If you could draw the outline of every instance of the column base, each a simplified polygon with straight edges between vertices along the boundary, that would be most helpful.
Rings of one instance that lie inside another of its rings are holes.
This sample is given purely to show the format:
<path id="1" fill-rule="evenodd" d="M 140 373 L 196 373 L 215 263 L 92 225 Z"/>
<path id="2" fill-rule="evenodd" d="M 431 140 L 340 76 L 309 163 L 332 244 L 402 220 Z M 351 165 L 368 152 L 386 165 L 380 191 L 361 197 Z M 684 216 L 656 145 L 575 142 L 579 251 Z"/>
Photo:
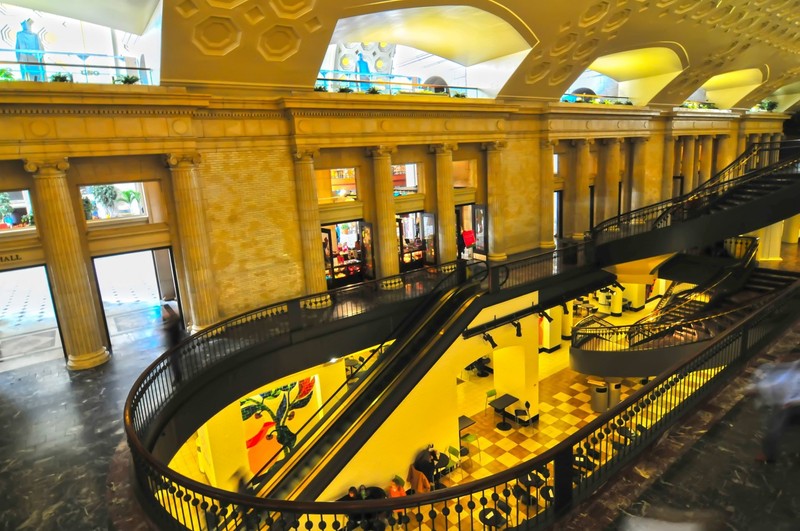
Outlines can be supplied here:
<path id="1" fill-rule="evenodd" d="M 555 241 L 553 240 L 548 240 L 546 241 L 541 241 L 539 244 L 539 248 L 544 249 L 551 249 L 555 248 Z"/>
<path id="2" fill-rule="evenodd" d="M 332 305 L 332 299 L 329 293 L 323 293 L 325 294 L 316 295 L 312 297 L 302 299 L 300 302 L 301 309 L 310 309 L 314 310 L 327 308 Z"/>
<path id="3" fill-rule="evenodd" d="M 490 253 L 486 256 L 490 262 L 502 262 L 507 260 L 508 258 L 507 254 L 503 253 Z"/>
<path id="4" fill-rule="evenodd" d="M 110 358 L 110 354 L 105 347 L 101 347 L 98 351 L 90 354 L 85 354 L 73 357 L 74 356 L 69 356 L 67 362 L 67 368 L 71 370 L 81 370 L 90 369 L 101 365 L 107 362 Z"/>

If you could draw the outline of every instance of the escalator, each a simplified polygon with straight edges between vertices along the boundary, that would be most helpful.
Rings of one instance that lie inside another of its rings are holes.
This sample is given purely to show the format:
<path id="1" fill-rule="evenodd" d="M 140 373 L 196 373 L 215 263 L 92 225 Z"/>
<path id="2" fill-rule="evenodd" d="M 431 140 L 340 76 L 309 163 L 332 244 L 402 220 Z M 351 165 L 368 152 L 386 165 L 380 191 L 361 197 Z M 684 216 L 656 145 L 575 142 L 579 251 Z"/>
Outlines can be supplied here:
<path id="1" fill-rule="evenodd" d="M 627 213 L 601 223 L 590 232 L 595 245 L 595 257 L 599 265 L 606 266 L 696 247 L 701 247 L 723 239 L 756 230 L 792 216 L 800 211 L 800 143 L 784 143 L 787 147 L 781 152 L 784 159 L 768 167 L 750 171 L 734 178 L 725 178 L 724 172 L 687 195 Z"/>

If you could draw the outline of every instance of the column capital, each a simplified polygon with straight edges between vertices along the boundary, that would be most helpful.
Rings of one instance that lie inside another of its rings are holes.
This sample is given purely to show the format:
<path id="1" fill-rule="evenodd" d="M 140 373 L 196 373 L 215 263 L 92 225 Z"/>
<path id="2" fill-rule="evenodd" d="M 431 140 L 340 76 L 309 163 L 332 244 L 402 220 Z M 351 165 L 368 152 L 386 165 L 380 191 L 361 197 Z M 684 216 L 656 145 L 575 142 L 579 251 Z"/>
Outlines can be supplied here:
<path id="1" fill-rule="evenodd" d="M 649 141 L 651 137 L 630 137 L 631 144 L 632 143 L 645 143 Z"/>
<path id="2" fill-rule="evenodd" d="M 397 152 L 397 146 L 391 145 L 379 145 L 366 148 L 367 155 L 374 158 L 390 156 Z"/>
<path id="3" fill-rule="evenodd" d="M 66 172 L 69 168 L 69 163 L 67 157 L 55 158 L 46 160 L 26 159 L 23 160 L 24 166 L 24 170 L 37 176 L 43 173 L 57 174 Z"/>
<path id="4" fill-rule="evenodd" d="M 576 147 L 581 146 L 585 144 L 586 146 L 590 146 L 595 143 L 595 139 L 591 138 L 584 138 L 580 139 L 573 139 L 569 140 L 571 146 Z"/>
<path id="5" fill-rule="evenodd" d="M 439 144 L 432 144 L 429 146 L 430 152 L 438 154 L 442 154 L 447 153 L 458 150 L 458 143 L 441 143 Z"/>
<path id="6" fill-rule="evenodd" d="M 298 162 L 308 162 L 313 161 L 314 158 L 319 156 L 319 150 L 315 148 L 309 147 L 298 147 L 293 153 L 294 158 Z"/>
<path id="7" fill-rule="evenodd" d="M 481 144 L 481 149 L 488 151 L 499 151 L 505 149 L 507 146 L 507 141 L 503 140 L 499 140 L 497 141 L 485 142 Z"/>
<path id="8" fill-rule="evenodd" d="M 192 153 L 171 153 L 165 154 L 164 159 L 167 166 L 171 168 L 175 168 L 181 166 L 192 165 L 196 165 L 200 163 L 202 159 L 199 152 L 194 152 Z"/>
<path id="9" fill-rule="evenodd" d="M 612 138 L 608 138 L 598 139 L 598 143 L 602 145 L 608 146 L 619 145 L 622 140 L 620 137 L 610 137 Z"/>
<path id="10" fill-rule="evenodd" d="M 558 145 L 559 141 L 558 139 L 541 139 L 540 142 L 540 148 L 543 149 L 549 149 L 554 148 Z"/>

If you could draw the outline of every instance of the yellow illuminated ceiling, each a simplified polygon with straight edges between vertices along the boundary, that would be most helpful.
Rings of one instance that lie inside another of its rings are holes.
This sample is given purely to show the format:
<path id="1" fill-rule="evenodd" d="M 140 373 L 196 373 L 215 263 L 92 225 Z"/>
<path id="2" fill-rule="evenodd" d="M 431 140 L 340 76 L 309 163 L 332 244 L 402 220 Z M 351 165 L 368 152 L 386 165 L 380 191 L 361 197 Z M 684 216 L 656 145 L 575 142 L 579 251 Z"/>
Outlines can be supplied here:
<path id="1" fill-rule="evenodd" d="M 338 20 L 331 42 L 386 42 L 406 45 L 450 60 L 465 66 L 469 66 L 530 49 L 533 44 L 526 41 L 509 23 L 490 13 L 468 6 L 433 6 L 380 12 Z"/>
<path id="2" fill-rule="evenodd" d="M 703 84 L 702 88 L 708 91 L 712 91 L 736 88 L 746 86 L 751 86 L 760 84 L 763 80 L 763 76 L 760 70 L 756 68 L 742 70 L 716 75 Z"/>
<path id="3" fill-rule="evenodd" d="M 54 14 L 100 25 L 140 35 L 142 34 L 159 4 L 159 0 L 107 0 L 103 1 L 91 0 L 15 0 L 6 3 L 16 6 L 39 10 Z"/>
<path id="4" fill-rule="evenodd" d="M 672 49 L 664 47 L 649 47 L 602 56 L 595 59 L 588 69 L 604 74 L 619 82 L 679 72 L 685 68 L 678 56 Z"/>

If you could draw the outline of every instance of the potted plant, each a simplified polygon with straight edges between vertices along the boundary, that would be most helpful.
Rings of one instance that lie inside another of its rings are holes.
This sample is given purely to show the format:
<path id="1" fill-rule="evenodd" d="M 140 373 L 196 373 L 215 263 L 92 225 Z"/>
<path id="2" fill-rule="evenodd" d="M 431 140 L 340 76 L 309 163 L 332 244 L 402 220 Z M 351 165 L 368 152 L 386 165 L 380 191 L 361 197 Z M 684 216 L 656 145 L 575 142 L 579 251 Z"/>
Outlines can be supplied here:
<path id="1" fill-rule="evenodd" d="M 119 193 L 119 199 L 127 204 L 131 214 L 134 214 L 133 209 L 133 202 L 136 201 L 137 203 L 137 210 L 136 215 L 140 214 L 141 200 L 141 193 L 137 191 L 131 190 L 124 190 Z"/>
<path id="2" fill-rule="evenodd" d="M 118 75 L 113 78 L 113 84 L 122 84 L 131 85 L 135 84 L 139 82 L 140 78 L 134 75 Z"/>
<path id="3" fill-rule="evenodd" d="M 13 221 L 12 214 L 14 210 L 12 206 L 9 194 L 5 192 L 0 192 L 0 223 L 4 228 L 13 226 Z"/>
<path id="4" fill-rule="evenodd" d="M 50 76 L 50 82 L 73 82 L 72 74 L 61 72 L 59 73 L 55 73 Z"/>
<path id="5" fill-rule="evenodd" d="M 0 81 L 14 81 L 15 78 L 14 78 L 12 73 L 10 69 L 6 68 L 0 68 Z"/>
<path id="6" fill-rule="evenodd" d="M 368 94 L 381 94 L 381 92 L 378 88 L 374 87 L 370 87 L 366 92 Z"/>
<path id="7" fill-rule="evenodd" d="M 318 85 L 314 87 L 314 91 L 317 92 L 328 92 L 328 90 L 326 86 L 322 85 Z"/>
<path id="8" fill-rule="evenodd" d="M 768 100 L 763 100 L 758 104 L 758 108 L 764 111 L 771 112 L 777 108 L 778 104 L 776 101 Z"/>
<path id="9" fill-rule="evenodd" d="M 118 192 L 115 186 L 111 185 L 98 185 L 93 187 L 93 193 L 98 203 L 103 206 L 109 218 L 114 211 L 114 209 L 118 196 Z"/>
<path id="10" fill-rule="evenodd" d="M 353 91 L 353 89 L 345 86 L 346 87 L 340 87 L 338 90 L 339 93 L 352 93 Z"/>
<path id="11" fill-rule="evenodd" d="M 453 98 L 466 98 L 466 94 L 462 92 L 454 92 L 452 95 Z"/>
<path id="12" fill-rule="evenodd" d="M 35 221 L 34 214 L 32 211 L 28 214 L 26 214 L 21 217 L 21 223 L 24 225 L 31 226 L 35 226 Z"/>
<path id="13" fill-rule="evenodd" d="M 87 221 L 92 219 L 92 212 L 94 208 L 91 200 L 88 197 L 84 196 L 82 198 L 82 205 L 84 213 L 84 216 Z"/>

